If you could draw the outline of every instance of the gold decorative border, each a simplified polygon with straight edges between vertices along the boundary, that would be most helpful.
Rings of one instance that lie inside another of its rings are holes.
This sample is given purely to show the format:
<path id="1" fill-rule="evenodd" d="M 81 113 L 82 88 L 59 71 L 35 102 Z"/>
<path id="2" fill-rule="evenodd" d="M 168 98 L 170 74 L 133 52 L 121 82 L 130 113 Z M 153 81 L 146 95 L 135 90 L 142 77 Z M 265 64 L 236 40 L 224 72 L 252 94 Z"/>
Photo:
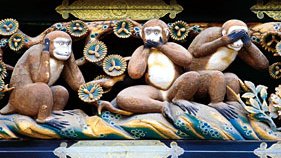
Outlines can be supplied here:
<path id="1" fill-rule="evenodd" d="M 69 0 L 63 0 L 62 5 L 58 6 L 55 10 L 62 15 L 63 18 L 66 19 L 70 16 L 68 15 L 71 14 L 79 19 L 92 21 L 93 20 L 117 20 L 124 19 L 128 17 L 135 20 L 147 20 L 155 18 L 160 18 L 168 14 L 171 19 L 175 18 L 177 14 L 183 11 L 183 7 L 177 4 L 176 0 L 171 0 L 170 5 L 166 4 L 163 0 L 143 0 L 139 1 L 133 0 L 113 0 L 109 1 L 101 0 L 77 0 L 70 4 L 69 5 Z"/>

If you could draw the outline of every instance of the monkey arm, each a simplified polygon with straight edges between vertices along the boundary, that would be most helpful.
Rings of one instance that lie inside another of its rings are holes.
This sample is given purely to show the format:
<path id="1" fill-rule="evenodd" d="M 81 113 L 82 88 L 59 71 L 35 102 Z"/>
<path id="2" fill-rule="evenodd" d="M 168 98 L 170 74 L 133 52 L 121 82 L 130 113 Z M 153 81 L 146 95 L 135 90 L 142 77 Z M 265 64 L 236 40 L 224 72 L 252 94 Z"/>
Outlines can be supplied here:
<path id="1" fill-rule="evenodd" d="M 142 77 L 144 74 L 146 70 L 147 66 L 147 62 L 149 54 L 149 49 L 144 48 L 144 46 L 141 46 L 137 48 L 134 53 L 133 53 L 128 65 L 128 73 L 130 77 L 134 79 L 138 79 Z"/>
<path id="2" fill-rule="evenodd" d="M 192 56 L 189 52 L 188 50 L 187 50 L 182 46 L 178 44 L 171 42 L 169 42 L 165 44 L 159 46 L 158 49 L 163 53 L 177 65 L 184 67 L 189 66 L 192 60 Z"/>
<path id="3" fill-rule="evenodd" d="M 31 74 L 31 78 L 34 83 L 36 82 L 40 82 L 47 83 L 49 81 L 50 73 L 49 75 L 50 69 L 49 63 L 50 57 L 49 51 L 42 51 L 39 57 L 36 57 L 36 53 L 35 55 L 31 53 L 30 55 L 29 53 L 29 66 Z"/>
<path id="4" fill-rule="evenodd" d="M 193 41 L 190 45 L 188 49 L 188 50 L 193 56 L 194 57 L 198 58 L 200 57 L 204 57 L 213 54 L 219 48 L 226 45 L 231 43 L 238 39 L 241 36 L 235 37 L 232 34 L 230 37 L 226 36 L 222 36 L 221 31 L 222 31 L 220 27 L 212 27 L 203 31 L 198 35 L 195 37 Z"/>
<path id="5" fill-rule="evenodd" d="M 247 45 L 249 46 L 245 46 L 239 51 L 238 56 L 245 62 L 252 67 L 258 70 L 262 70 L 268 68 L 269 64 L 269 62 L 267 58 L 265 56 L 256 45 L 251 42 L 251 43 Z"/>
<path id="6" fill-rule="evenodd" d="M 189 50 L 195 58 L 196 57 L 202 57 L 210 55 L 214 53 L 219 48 L 223 46 L 226 46 L 227 44 L 227 42 L 225 42 L 225 37 L 221 37 L 217 39 L 210 42 L 202 43 L 199 42 L 198 45 L 198 47 L 189 49 Z"/>
<path id="7" fill-rule="evenodd" d="M 83 76 L 78 66 L 76 65 L 75 60 L 73 53 L 72 53 L 70 57 L 71 58 L 67 60 L 69 61 L 66 61 L 63 72 L 63 77 L 64 75 L 65 80 L 74 91 L 77 91 L 81 85 L 85 83 L 84 77 Z"/>

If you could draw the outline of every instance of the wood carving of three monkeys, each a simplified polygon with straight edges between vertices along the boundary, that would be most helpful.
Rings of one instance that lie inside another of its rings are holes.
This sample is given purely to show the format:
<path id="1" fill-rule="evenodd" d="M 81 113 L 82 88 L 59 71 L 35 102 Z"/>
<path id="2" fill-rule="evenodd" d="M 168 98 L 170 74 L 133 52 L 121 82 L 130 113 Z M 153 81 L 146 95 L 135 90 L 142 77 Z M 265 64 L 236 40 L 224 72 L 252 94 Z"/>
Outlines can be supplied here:
<path id="1" fill-rule="evenodd" d="M 230 20 L 224 23 L 222 27 L 211 27 L 206 29 L 197 35 L 187 50 L 182 46 L 173 42 L 168 42 L 169 29 L 166 23 L 160 20 L 153 19 L 146 22 L 141 28 L 140 35 L 144 43 L 134 51 L 128 65 L 128 73 L 131 78 L 138 79 L 145 76 L 147 85 L 142 85 L 132 86 L 124 89 L 116 96 L 116 102 L 120 110 L 114 110 L 123 114 L 136 113 L 162 113 L 169 118 L 171 117 L 170 110 L 170 106 L 178 106 L 185 111 L 196 116 L 197 108 L 190 101 L 198 102 L 202 98 L 209 98 L 210 102 L 208 105 L 215 108 L 228 119 L 236 118 L 237 114 L 231 106 L 240 106 L 231 93 L 227 92 L 227 85 L 233 89 L 236 93 L 240 92 L 239 78 L 235 74 L 222 72 L 235 60 L 237 56 L 242 60 L 255 69 L 266 69 L 268 66 L 268 61 L 261 51 L 252 43 L 248 33 L 248 28 L 246 24 L 239 20 Z M 62 110 L 66 104 L 68 99 L 68 92 L 63 86 L 53 86 L 54 82 L 62 75 L 73 90 L 77 91 L 80 85 L 85 83 L 83 76 L 75 62 L 74 56 L 71 50 L 71 39 L 69 35 L 58 31 L 54 31 L 45 36 L 44 44 L 39 44 L 32 47 L 22 56 L 16 65 L 11 78 L 10 85 L 15 88 L 10 95 L 9 103 L 0 111 L 1 114 L 14 113 L 18 113 L 30 116 L 37 117 L 37 122 L 44 122 L 48 120 L 52 111 L 57 110 Z M 113 107 L 109 102 L 103 101 L 103 106 L 109 109 L 113 109 Z"/>

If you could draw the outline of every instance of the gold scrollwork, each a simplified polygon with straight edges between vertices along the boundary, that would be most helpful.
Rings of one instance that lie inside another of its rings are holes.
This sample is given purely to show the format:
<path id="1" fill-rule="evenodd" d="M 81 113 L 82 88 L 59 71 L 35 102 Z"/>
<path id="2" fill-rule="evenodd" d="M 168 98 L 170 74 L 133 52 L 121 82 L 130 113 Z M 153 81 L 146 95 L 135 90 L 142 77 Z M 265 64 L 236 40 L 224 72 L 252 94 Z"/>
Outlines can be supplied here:
<path id="1" fill-rule="evenodd" d="M 77 0 L 70 4 L 68 0 L 63 0 L 62 4 L 56 8 L 56 11 L 61 14 L 64 19 L 68 18 L 70 14 L 82 20 L 87 20 L 91 21 L 96 20 L 113 20 L 123 19 L 129 17 L 135 20 L 146 20 L 154 18 L 160 18 L 168 14 L 170 18 L 175 18 L 177 14 L 183 11 L 183 7 L 177 4 L 176 0 L 171 0 L 170 5 L 166 4 L 163 0 L 144 0 L 140 1 L 132 0 L 114 0 L 110 1 L 98 0 Z"/>
<path id="2" fill-rule="evenodd" d="M 250 8 L 252 12 L 254 12 L 260 20 L 264 18 L 264 14 L 268 15 L 269 17 L 279 21 L 281 20 L 281 1 L 275 0 L 270 0 L 266 3 L 262 1 L 264 0 L 259 0 L 256 5 L 255 5 Z"/>

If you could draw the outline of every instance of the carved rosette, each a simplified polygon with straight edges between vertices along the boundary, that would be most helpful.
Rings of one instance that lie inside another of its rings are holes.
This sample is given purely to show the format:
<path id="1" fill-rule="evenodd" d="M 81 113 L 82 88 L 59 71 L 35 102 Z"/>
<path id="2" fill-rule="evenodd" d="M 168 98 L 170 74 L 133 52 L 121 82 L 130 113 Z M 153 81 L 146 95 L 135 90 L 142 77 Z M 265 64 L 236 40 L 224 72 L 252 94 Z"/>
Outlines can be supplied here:
<path id="1" fill-rule="evenodd" d="M 81 100 L 85 102 L 92 103 L 99 100 L 102 97 L 103 91 L 102 87 L 98 84 L 90 82 L 87 83 L 82 85 L 81 85 L 78 91 L 78 95 Z"/>
<path id="2" fill-rule="evenodd" d="M 2 61 L 0 61 L 0 79 L 4 79 L 7 75 L 7 72 L 5 63 Z"/>
<path id="3" fill-rule="evenodd" d="M 122 38 L 129 38 L 131 36 L 133 29 L 133 27 L 131 23 L 126 21 L 120 21 L 116 23 L 114 29 L 114 33 L 117 37 Z"/>
<path id="4" fill-rule="evenodd" d="M 10 49 L 16 52 L 21 49 L 24 45 L 25 39 L 23 35 L 18 33 L 13 34 L 10 38 L 8 44 L 9 42 L 9 45 Z"/>
<path id="5" fill-rule="evenodd" d="M 118 76 L 122 75 L 125 71 L 127 67 L 127 64 L 125 60 L 122 56 L 118 55 L 117 55 L 113 54 L 115 55 L 110 55 L 105 58 L 103 62 L 103 69 L 106 74 L 110 76 Z"/>
<path id="6" fill-rule="evenodd" d="M 281 62 L 277 62 L 269 66 L 269 72 L 270 76 L 274 79 L 280 79 L 281 77 Z"/>
<path id="7" fill-rule="evenodd" d="M 4 19 L 0 21 L 0 35 L 7 36 L 9 36 L 13 34 L 18 31 L 19 24 L 18 23 L 16 20 L 12 19 L 8 18 L 10 19 Z"/>
<path id="8" fill-rule="evenodd" d="M 189 31 L 189 28 L 187 23 L 183 21 L 178 21 L 174 23 L 170 26 L 170 32 L 171 38 L 178 41 L 182 41 L 185 40 L 188 35 Z"/>
<path id="9" fill-rule="evenodd" d="M 281 41 L 281 34 L 277 32 L 270 32 L 266 33 L 264 36 L 263 34 L 261 45 L 262 43 L 262 47 L 266 49 L 265 50 L 275 53 L 277 52 L 276 48 L 277 44 Z"/>
<path id="10" fill-rule="evenodd" d="M 104 59 L 107 54 L 107 48 L 105 44 L 101 41 L 93 41 L 95 42 L 88 43 L 85 47 L 83 53 L 84 51 L 84 57 L 85 57 L 87 61 L 94 63 L 98 62 Z"/>
<path id="11" fill-rule="evenodd" d="M 4 81 L 1 79 L 0 80 L 0 91 L 2 91 L 5 85 Z"/>
<path id="12" fill-rule="evenodd" d="M 74 37 L 81 37 L 86 35 L 88 31 L 88 27 L 85 22 L 84 22 L 80 20 L 75 20 L 70 22 L 68 27 L 67 28 L 68 33 Z"/>

